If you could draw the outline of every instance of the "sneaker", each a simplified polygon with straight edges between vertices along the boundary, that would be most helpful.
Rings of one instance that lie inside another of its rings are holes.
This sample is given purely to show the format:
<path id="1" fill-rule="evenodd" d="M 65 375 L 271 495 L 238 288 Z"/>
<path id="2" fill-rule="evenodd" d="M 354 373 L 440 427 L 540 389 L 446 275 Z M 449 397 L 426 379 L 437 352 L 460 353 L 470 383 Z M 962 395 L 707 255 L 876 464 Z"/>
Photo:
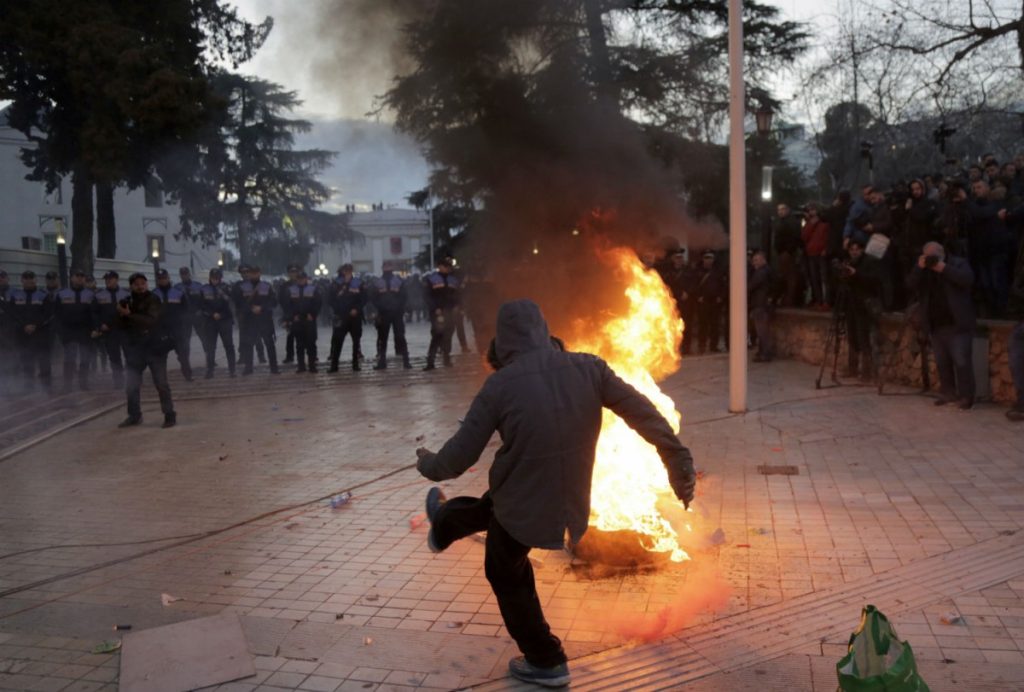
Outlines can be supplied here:
<path id="1" fill-rule="evenodd" d="M 163 423 L 161 427 L 165 429 L 173 427 L 176 425 L 176 415 L 172 414 L 166 416 Z"/>
<path id="2" fill-rule="evenodd" d="M 440 487 L 434 486 L 428 490 L 425 505 L 425 512 L 429 521 L 431 526 L 428 532 L 427 541 L 428 547 L 432 552 L 437 553 L 442 551 L 437 545 L 434 535 L 433 526 L 435 518 L 440 508 L 446 501 L 446 497 Z"/>
<path id="3" fill-rule="evenodd" d="M 515 678 L 521 681 L 551 688 L 563 687 L 569 685 L 570 679 L 570 673 L 567 662 L 553 667 L 543 668 L 532 665 L 521 656 L 509 660 L 509 672 Z"/>
<path id="4" fill-rule="evenodd" d="M 1007 411 L 1006 411 L 1005 415 L 1008 420 L 1015 422 L 1019 422 L 1024 421 L 1024 407 L 1016 406 Z"/>
<path id="5" fill-rule="evenodd" d="M 142 421 L 142 416 L 138 417 L 128 417 L 117 426 L 119 428 L 125 428 L 140 425 Z"/>
<path id="6" fill-rule="evenodd" d="M 387 369 L 387 365 L 385 361 L 380 361 L 372 368 L 375 370 L 383 370 Z"/>

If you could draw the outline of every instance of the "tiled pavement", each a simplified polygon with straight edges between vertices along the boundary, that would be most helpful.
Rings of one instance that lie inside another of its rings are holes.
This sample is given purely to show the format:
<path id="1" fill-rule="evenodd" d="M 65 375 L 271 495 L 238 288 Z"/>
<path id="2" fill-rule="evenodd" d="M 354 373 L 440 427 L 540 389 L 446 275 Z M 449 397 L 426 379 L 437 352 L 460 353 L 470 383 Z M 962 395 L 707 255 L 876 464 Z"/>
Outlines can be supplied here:
<path id="1" fill-rule="evenodd" d="M 421 502 L 427 483 L 408 470 L 416 445 L 436 446 L 454 429 L 483 375 L 468 355 L 454 371 L 359 373 L 332 380 L 322 374 L 294 385 L 296 375 L 257 375 L 245 384 L 247 396 L 227 398 L 227 386 L 179 404 L 180 427 L 161 432 L 152 413 L 142 428 L 116 432 L 119 410 L 62 433 L 0 463 L 0 689 L 115 689 L 118 656 L 88 653 L 120 623 L 137 630 L 227 610 L 239 613 L 259 674 L 219 689 L 450 689 L 469 686 L 508 687 L 503 670 L 513 651 L 482 573 L 482 544 L 469 539 L 436 556 L 425 550 Z M 722 357 L 692 358 L 664 386 L 683 413 L 683 435 L 705 473 L 694 515 L 693 562 L 648 573 L 599 575 L 552 551 L 534 553 L 541 596 L 553 627 L 565 641 L 581 688 L 658 687 L 715 690 L 835 689 L 834 665 L 864 603 L 878 601 L 913 645 L 932 689 L 1024 690 L 1024 533 L 1024 428 L 1008 424 L 997 407 L 983 406 L 967 413 L 937 408 L 907 391 L 880 397 L 867 387 L 813 390 L 814 369 L 780 361 L 751 368 L 751 413 L 726 415 L 727 369 Z M 637 614 L 673 611 L 715 585 L 699 575 L 714 569 L 731 593 L 718 612 L 698 614 L 679 632 L 645 645 L 625 642 L 622 624 Z M 447 486 L 450 493 L 479 493 L 485 487 L 487 463 Z M 317 499 L 356 486 L 351 503 L 336 510 Z M 760 475 L 758 465 L 796 465 L 798 476 Z M 940 617 L 954 610 L 962 621 L 946 626 Z M 726 542 L 706 540 L 720 526 Z M 162 592 L 184 600 L 163 606 Z M 632 669 L 645 675 L 617 679 Z"/>

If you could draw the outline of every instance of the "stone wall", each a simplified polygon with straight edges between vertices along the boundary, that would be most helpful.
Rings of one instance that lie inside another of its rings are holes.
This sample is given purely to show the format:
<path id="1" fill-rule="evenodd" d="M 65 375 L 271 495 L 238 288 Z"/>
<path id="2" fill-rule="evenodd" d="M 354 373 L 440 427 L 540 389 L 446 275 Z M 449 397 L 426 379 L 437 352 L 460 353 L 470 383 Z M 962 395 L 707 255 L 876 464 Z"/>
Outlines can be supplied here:
<path id="1" fill-rule="evenodd" d="M 781 309 L 776 311 L 773 326 L 776 356 L 788 357 L 817 365 L 821 365 L 827 335 L 832 321 L 832 314 L 795 309 Z M 988 382 L 977 381 L 979 398 L 1008 403 L 1014 401 L 1014 391 L 1008 363 L 1007 342 L 1015 323 L 1006 321 L 980 320 L 975 341 L 976 374 L 987 369 L 981 351 L 987 348 Z M 922 381 L 920 349 L 913 328 L 905 327 L 904 315 L 897 313 L 883 315 L 881 329 L 881 353 L 880 374 L 885 382 L 921 387 Z M 937 389 L 938 381 L 933 357 L 929 351 L 929 365 L 932 389 Z M 839 374 L 843 372 L 847 363 L 847 350 L 844 342 L 840 353 Z M 830 383 L 831 357 L 822 384 Z"/>

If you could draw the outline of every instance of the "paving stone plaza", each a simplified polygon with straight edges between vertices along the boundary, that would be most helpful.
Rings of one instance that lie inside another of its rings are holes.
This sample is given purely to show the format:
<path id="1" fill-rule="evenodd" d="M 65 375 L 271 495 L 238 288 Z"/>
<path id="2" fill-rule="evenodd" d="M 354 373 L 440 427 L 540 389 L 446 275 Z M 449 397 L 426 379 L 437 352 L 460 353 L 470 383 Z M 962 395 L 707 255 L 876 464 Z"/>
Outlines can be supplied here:
<path id="1" fill-rule="evenodd" d="M 427 550 L 422 501 L 429 484 L 412 469 L 417 446 L 438 447 L 454 430 L 486 373 L 475 354 L 466 354 L 450 369 L 269 376 L 263 368 L 250 378 L 186 383 L 172 370 L 179 426 L 165 431 L 147 383 L 143 426 L 117 431 L 124 410 L 120 394 L 96 395 L 95 417 L 73 407 L 47 435 L 8 436 L 0 460 L 0 690 L 117 690 L 120 653 L 93 653 L 97 645 L 155 627 L 223 613 L 237 614 L 257 673 L 216 690 L 383 690 L 520 689 L 505 674 L 514 651 L 483 573 L 483 543 L 469 539 L 436 556 Z M 1024 690 L 1024 429 L 1007 422 L 1000 407 L 984 404 L 964 413 L 907 390 L 851 386 L 815 391 L 816 368 L 789 361 L 750 365 L 750 412 L 728 415 L 726 357 L 691 357 L 662 385 L 684 416 L 681 436 L 702 472 L 695 509 L 692 561 L 651 570 L 597 572 L 557 551 L 533 551 L 544 610 L 570 655 L 574 689 L 835 690 L 835 667 L 866 603 L 880 607 L 912 647 L 931 690 Z M 677 629 L 638 641 L 622 623 L 700 601 L 710 588 L 724 595 L 714 610 L 696 612 Z M 444 486 L 448 495 L 483 493 L 495 440 L 477 468 Z M 413 353 L 425 351 L 425 326 L 411 326 Z M 329 500 L 345 490 L 353 497 L 333 508 Z"/>

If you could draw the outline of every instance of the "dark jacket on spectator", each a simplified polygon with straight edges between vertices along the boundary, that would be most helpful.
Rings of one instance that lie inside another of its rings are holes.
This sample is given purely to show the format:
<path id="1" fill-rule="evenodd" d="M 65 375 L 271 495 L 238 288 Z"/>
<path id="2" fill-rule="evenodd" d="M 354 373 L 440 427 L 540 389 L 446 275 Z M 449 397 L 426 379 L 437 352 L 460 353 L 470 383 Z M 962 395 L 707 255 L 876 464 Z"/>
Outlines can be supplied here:
<path id="1" fill-rule="evenodd" d="M 968 262 L 963 258 L 953 256 L 945 259 L 946 266 L 940 274 L 928 269 L 921 269 L 916 263 L 907 282 L 919 292 L 925 332 L 930 332 L 933 326 L 929 316 L 933 314 L 931 302 L 937 298 L 936 291 L 942 291 L 947 302 L 953 325 L 958 332 L 969 332 L 974 330 L 976 324 L 974 307 L 971 297 L 974 275 Z"/>
<path id="2" fill-rule="evenodd" d="M 474 400 L 458 431 L 437 454 L 420 461 L 420 473 L 437 482 L 458 477 L 477 462 L 496 429 L 502 441 L 489 472 L 489 488 L 497 521 L 523 545 L 555 549 L 563 547 L 566 528 L 573 543 L 580 541 L 588 526 L 592 474 L 604 407 L 611 409 L 657 449 L 666 467 L 690 464 L 691 457 L 668 424 L 647 398 L 618 377 L 601 358 L 588 354 L 563 352 L 553 348 L 546 323 L 535 302 L 524 300 L 502 305 L 497 318 L 496 353 L 503 367 L 488 378 Z"/>
<path id="3" fill-rule="evenodd" d="M 775 217 L 774 245 L 776 253 L 780 254 L 784 253 L 795 254 L 800 246 L 800 238 L 801 232 L 800 219 L 795 215 L 791 213 L 785 218 Z"/>
<path id="4" fill-rule="evenodd" d="M 972 261 L 991 257 L 995 255 L 1009 255 L 1012 251 L 1012 240 L 1004 222 L 998 218 L 998 212 L 1004 206 L 996 201 L 973 198 L 966 202 L 966 209 L 967 217 L 966 221 L 969 255 Z"/>
<path id="5" fill-rule="evenodd" d="M 748 306 L 750 310 L 770 307 L 774 292 L 774 273 L 768 264 L 758 269 L 755 269 L 748 282 Z"/>
<path id="6" fill-rule="evenodd" d="M 938 217 L 938 204 L 926 197 L 916 199 L 912 198 L 911 208 L 907 210 L 906 217 L 905 247 L 913 253 L 918 253 L 925 243 L 932 241 L 942 241 L 942 235 L 936 231 L 936 224 Z"/>

